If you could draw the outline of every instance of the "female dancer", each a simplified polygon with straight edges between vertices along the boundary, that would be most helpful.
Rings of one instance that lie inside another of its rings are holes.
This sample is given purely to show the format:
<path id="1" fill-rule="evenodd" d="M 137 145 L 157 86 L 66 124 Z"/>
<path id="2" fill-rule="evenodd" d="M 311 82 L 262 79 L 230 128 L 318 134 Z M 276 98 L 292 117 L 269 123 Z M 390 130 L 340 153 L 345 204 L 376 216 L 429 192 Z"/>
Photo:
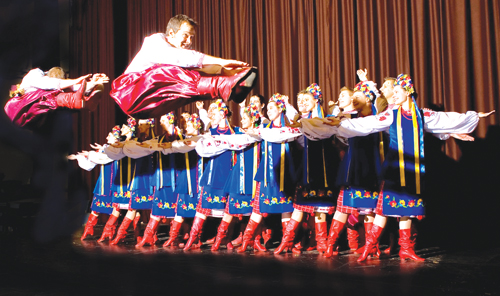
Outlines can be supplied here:
<path id="1" fill-rule="evenodd" d="M 111 214 L 113 209 L 112 204 L 112 196 L 111 191 L 112 177 L 115 174 L 113 160 L 103 153 L 103 146 L 92 146 L 93 148 L 97 148 L 97 151 L 79 153 L 76 155 L 69 155 L 68 159 L 73 160 L 77 160 L 80 167 L 88 171 L 92 170 L 96 165 L 100 164 L 100 173 L 93 192 L 94 196 L 91 205 L 91 213 L 90 213 L 81 238 L 82 242 L 88 235 L 93 236 L 94 232 L 94 226 L 96 225 L 99 214 Z M 120 136 L 120 126 L 115 126 L 107 137 L 107 141 L 108 145 L 116 143 Z"/>
<path id="2" fill-rule="evenodd" d="M 223 216 L 223 211 L 226 207 L 227 197 L 224 191 L 225 183 L 233 165 L 232 161 L 234 152 L 230 151 L 226 151 L 211 158 L 203 175 L 200 180 L 200 184 L 203 188 L 200 194 L 200 200 L 196 208 L 197 212 L 190 232 L 190 237 L 185 245 L 184 250 L 189 250 L 194 243 L 199 246 L 199 240 L 201 236 L 202 228 L 207 216 Z M 237 127 L 233 129 L 229 124 L 227 118 L 229 110 L 224 102 L 220 98 L 216 102 L 216 108 L 212 113 L 210 135 L 228 135 L 242 132 Z M 224 222 L 223 227 L 226 225 Z"/>
<path id="3" fill-rule="evenodd" d="M 163 154 L 175 153 L 176 156 L 175 165 L 177 173 L 176 184 L 174 194 L 177 196 L 175 216 L 170 225 L 169 239 L 163 245 L 163 247 L 172 246 L 177 246 L 179 243 L 179 234 L 184 218 L 194 218 L 196 213 L 196 206 L 199 201 L 199 181 L 203 173 L 204 167 L 204 159 L 198 155 L 195 149 L 196 142 L 200 139 L 199 133 L 203 129 L 200 118 L 197 114 L 193 114 L 186 120 L 184 129 L 185 133 L 183 140 L 175 141 L 170 145 L 163 144 Z"/>
<path id="4" fill-rule="evenodd" d="M 126 125 L 122 125 L 121 132 L 121 136 L 125 137 L 124 141 L 110 145 L 104 148 L 104 153 L 111 159 L 115 160 L 114 164 L 116 173 L 113 179 L 111 187 L 112 194 L 113 210 L 106 223 L 101 236 L 98 242 L 102 242 L 108 239 L 112 240 L 115 234 L 117 221 L 120 215 L 120 210 L 126 209 L 127 211 L 131 194 L 129 190 L 129 185 L 132 179 L 133 159 L 126 157 L 123 151 L 123 142 L 131 140 L 134 137 L 137 124 L 135 118 L 129 118 Z"/>
<path id="5" fill-rule="evenodd" d="M 304 137 L 303 146 L 303 162 L 302 179 L 299 183 L 297 191 L 293 205 L 294 209 L 291 219 L 284 231 L 282 241 L 279 247 L 275 250 L 275 254 L 280 254 L 287 246 L 291 246 L 295 237 L 295 233 L 303 217 L 304 211 L 315 216 L 315 235 L 317 248 L 320 253 L 326 251 L 327 228 L 326 213 L 332 214 L 335 209 L 334 202 L 334 182 L 339 161 L 335 159 L 334 148 L 330 139 L 315 141 L 311 141 Z M 314 83 L 298 93 L 298 100 L 307 114 L 306 118 L 325 117 L 321 105 L 322 93 L 318 84 Z M 301 253 L 298 249 L 291 250 L 296 253 Z"/>
<path id="6" fill-rule="evenodd" d="M 331 257 L 335 250 L 338 237 L 347 221 L 349 215 L 358 216 L 358 213 L 365 214 L 365 228 L 368 233 L 373 223 L 374 215 L 373 211 L 376 206 L 380 185 L 381 171 L 381 159 L 384 150 L 380 151 L 379 142 L 380 138 L 378 133 L 374 133 L 363 137 L 353 137 L 348 139 L 348 149 L 341 163 L 337 180 L 337 185 L 342 186 L 337 202 L 337 209 L 333 218 L 328 237 L 328 248 L 324 255 L 326 257 Z M 377 114 L 374 103 L 380 96 L 375 84 L 371 80 L 358 83 L 355 87 L 352 102 L 357 113 L 351 114 L 351 118 L 359 118 Z M 348 236 L 351 249 L 357 250 L 357 245 L 351 241 L 357 240 L 357 236 L 352 238 L 354 230 L 348 229 Z"/>
<path id="7" fill-rule="evenodd" d="M 160 152 L 162 143 L 172 142 L 182 136 L 180 130 L 174 125 L 175 117 L 173 111 L 160 117 L 160 124 L 164 132 L 160 137 L 137 144 L 139 148 L 145 150 L 145 154 L 153 153 L 154 170 L 153 181 L 155 188 L 150 218 L 141 241 L 135 247 L 141 247 L 146 244 L 150 245 L 154 245 L 157 240 L 156 232 L 161 218 L 174 218 L 177 204 L 177 196 L 174 192 L 176 185 L 175 154 L 168 155 L 164 155 Z"/>
<path id="8" fill-rule="evenodd" d="M 267 108 L 267 113 L 270 123 L 263 128 L 259 129 L 259 134 L 264 140 L 262 150 L 262 157 L 256 174 L 254 180 L 258 181 L 253 203 L 253 212 L 250 218 L 244 233 L 242 246 L 237 250 L 244 253 L 248 246 L 254 245 L 255 232 L 261 222 L 263 214 L 272 213 L 278 213 L 282 214 L 282 225 L 284 230 L 290 218 L 293 207 L 292 197 L 295 190 L 295 183 L 296 179 L 294 165 L 291 153 L 289 147 L 288 140 L 293 140 L 299 136 L 298 129 L 294 134 L 294 130 L 286 126 L 285 114 L 286 106 L 284 97 L 280 94 L 274 94 L 270 99 Z"/>
<path id="9" fill-rule="evenodd" d="M 256 190 L 256 184 L 254 177 L 257 171 L 261 153 L 260 146 L 260 142 L 256 142 L 244 149 L 239 151 L 235 154 L 236 162 L 229 176 L 225 185 L 225 190 L 228 196 L 228 202 L 224 214 L 224 216 L 218 229 L 216 239 L 211 249 L 213 251 L 217 251 L 222 243 L 228 244 L 230 238 L 227 238 L 228 227 L 232 220 L 233 216 L 250 215 L 252 212 L 252 200 Z M 241 128 L 245 133 L 254 134 L 254 129 L 260 125 L 260 116 L 258 106 L 251 104 L 243 109 L 241 124 Z M 260 251 L 267 251 L 260 243 L 260 236 L 257 236 L 254 243 L 254 247 Z"/>
<path id="10" fill-rule="evenodd" d="M 138 228 L 137 224 L 140 218 L 140 213 L 136 212 L 139 210 L 148 210 L 152 208 L 154 187 L 151 183 L 151 177 L 154 173 L 153 168 L 153 160 L 151 155 L 138 148 L 137 143 L 143 142 L 152 138 L 152 128 L 154 124 L 154 119 L 143 119 L 138 121 L 138 137 L 125 142 L 123 146 L 123 153 L 130 158 L 134 159 L 133 176 L 128 189 L 130 192 L 130 201 L 128 210 L 118 230 L 115 239 L 109 243 L 115 245 L 124 241 L 130 224 L 134 221 L 134 234 L 138 238 Z"/>
<path id="11" fill-rule="evenodd" d="M 375 116 L 369 116 L 353 119 L 344 119 L 330 118 L 325 123 L 335 127 L 329 129 L 343 137 L 363 136 L 380 131 L 389 131 L 390 145 L 384 164 L 383 186 L 378 199 L 375 218 L 371 230 L 367 233 L 365 247 L 362 255 L 358 258 L 359 262 L 365 261 L 368 256 L 376 254 L 378 241 L 387 220 L 387 216 L 399 217 L 400 234 L 399 243 L 401 247 L 399 254 L 401 259 L 411 259 L 417 261 L 425 261 L 414 253 L 415 240 L 411 235 L 411 217 L 423 217 L 425 213 L 424 203 L 422 198 L 424 166 L 423 145 L 423 131 L 434 133 L 471 133 L 476 127 L 480 118 L 490 115 L 493 111 L 489 113 L 479 113 L 472 111 L 462 114 L 451 112 L 436 112 L 428 110 L 420 111 L 416 105 L 413 83 L 410 77 L 405 74 L 400 74 L 394 84 L 394 100 L 395 104 L 386 111 Z M 317 136 L 326 130 L 318 122 L 302 122 L 302 127 L 309 136 Z"/>

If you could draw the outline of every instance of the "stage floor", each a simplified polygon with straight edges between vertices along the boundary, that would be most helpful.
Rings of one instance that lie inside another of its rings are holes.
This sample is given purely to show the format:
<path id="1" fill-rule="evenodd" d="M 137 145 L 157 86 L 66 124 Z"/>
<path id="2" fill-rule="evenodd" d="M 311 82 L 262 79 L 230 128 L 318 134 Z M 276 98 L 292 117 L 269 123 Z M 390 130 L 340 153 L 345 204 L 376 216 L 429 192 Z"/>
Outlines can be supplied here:
<path id="1" fill-rule="evenodd" d="M 306 252 L 301 255 L 275 255 L 271 253 L 249 252 L 241 254 L 223 249 L 218 252 L 211 252 L 208 245 L 204 245 L 201 250 L 185 251 L 174 248 L 162 248 L 161 244 L 167 237 L 167 233 L 160 231 L 157 247 L 135 248 L 133 238 L 130 234 L 125 244 L 111 246 L 107 243 L 98 243 L 93 239 L 80 242 L 82 228 L 71 237 L 46 244 L 35 243 L 29 235 L 9 231 L 0 233 L 1 268 L 0 275 L 0 295 L 162 295 L 203 295 L 360 295 L 500 295 L 500 248 L 493 246 L 483 249 L 473 245 L 467 250 L 444 250 L 437 246 L 418 250 L 417 254 L 426 258 L 426 262 L 401 262 L 397 255 L 383 259 L 372 259 L 364 263 L 357 263 L 358 255 L 341 252 L 339 256 L 328 259 L 318 255 L 316 251 Z M 96 227 L 96 234 L 101 234 L 102 227 Z"/>

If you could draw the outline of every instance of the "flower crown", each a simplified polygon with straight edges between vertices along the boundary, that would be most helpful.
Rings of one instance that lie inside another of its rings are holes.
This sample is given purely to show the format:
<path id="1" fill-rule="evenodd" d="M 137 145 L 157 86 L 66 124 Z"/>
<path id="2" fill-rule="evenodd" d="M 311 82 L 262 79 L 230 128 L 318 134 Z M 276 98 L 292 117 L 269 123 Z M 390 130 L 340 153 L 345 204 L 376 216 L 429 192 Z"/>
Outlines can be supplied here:
<path id="1" fill-rule="evenodd" d="M 225 115 L 226 114 L 228 113 L 228 109 L 226 105 L 223 101 L 222 99 L 217 99 L 215 103 L 216 105 L 216 107 L 218 111 L 223 111 Z"/>
<path id="2" fill-rule="evenodd" d="M 115 139 L 119 139 L 121 134 L 121 129 L 119 125 L 117 125 L 112 128 L 112 134 Z"/>
<path id="3" fill-rule="evenodd" d="M 135 127 L 137 124 L 137 122 L 135 118 L 131 117 L 127 119 L 127 125 L 132 132 L 135 132 Z"/>
<path id="4" fill-rule="evenodd" d="M 244 108 L 244 112 L 249 114 L 251 118 L 253 121 L 257 121 L 260 117 L 260 113 L 256 105 L 252 103 L 251 104 Z"/>
<path id="5" fill-rule="evenodd" d="M 377 84 L 372 81 L 362 81 L 355 85 L 354 90 L 355 91 L 360 91 L 368 98 L 373 102 L 374 101 L 379 97 L 380 97 L 380 94 L 377 88 Z"/>
<path id="6" fill-rule="evenodd" d="M 153 118 L 148 118 L 150 119 L 146 119 L 144 123 L 147 124 L 148 124 L 152 127 L 150 128 L 154 127 L 155 121 L 155 119 Z"/>
<path id="7" fill-rule="evenodd" d="M 416 91 L 414 91 L 414 86 L 412 80 L 409 75 L 405 74 L 399 74 L 397 77 L 395 83 L 394 81 L 394 86 L 399 85 L 404 89 L 410 94 L 412 94 Z"/>
<path id="8" fill-rule="evenodd" d="M 169 124 L 173 124 L 175 120 L 175 114 L 172 110 L 172 112 L 170 112 L 165 115 L 167 120 Z"/>
<path id="9" fill-rule="evenodd" d="M 187 120 L 187 122 L 191 122 L 196 130 L 199 130 L 201 127 L 201 122 L 199 116 L 195 113 L 194 112 Z"/>
<path id="10" fill-rule="evenodd" d="M 278 107 L 282 109 L 283 113 L 286 109 L 286 104 L 283 95 L 279 93 L 275 93 L 269 100 L 269 102 L 275 102 Z"/>
<path id="11" fill-rule="evenodd" d="M 318 100 L 321 104 L 322 98 L 322 92 L 320 86 L 316 83 L 314 83 L 312 84 L 306 88 L 306 91 L 310 92 L 313 95 L 314 99 Z"/>

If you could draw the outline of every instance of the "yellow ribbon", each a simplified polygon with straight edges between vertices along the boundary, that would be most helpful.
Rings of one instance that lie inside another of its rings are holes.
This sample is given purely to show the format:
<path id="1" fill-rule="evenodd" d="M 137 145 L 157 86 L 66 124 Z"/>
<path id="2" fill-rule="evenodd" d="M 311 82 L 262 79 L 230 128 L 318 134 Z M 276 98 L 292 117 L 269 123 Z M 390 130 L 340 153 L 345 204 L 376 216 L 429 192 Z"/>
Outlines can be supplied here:
<path id="1" fill-rule="evenodd" d="M 101 195 L 104 195 L 104 165 L 101 165 L 101 173 L 100 171 L 101 175 Z"/>
<path id="2" fill-rule="evenodd" d="M 404 155 L 404 149 L 402 135 L 401 116 L 402 108 L 401 106 L 398 110 L 397 119 L 397 130 L 398 148 L 399 160 L 400 174 L 400 178 L 401 186 L 404 187 L 406 186 L 405 182 Z"/>
<path id="3" fill-rule="evenodd" d="M 258 183 L 254 180 L 257 172 L 258 164 L 258 155 L 259 151 L 258 147 L 258 143 L 254 143 L 254 152 L 253 171 L 253 175 L 252 173 L 253 179 L 252 194 L 252 198 L 255 198 L 256 188 L 256 184 Z"/>
<path id="4" fill-rule="evenodd" d="M 324 176 L 324 180 L 325 188 L 329 187 L 328 186 L 326 170 L 325 159 L 324 144 L 322 141 L 322 146 L 323 166 Z"/>
<path id="5" fill-rule="evenodd" d="M 380 138 L 379 147 L 380 153 L 380 157 L 381 163 L 383 163 L 385 159 L 384 152 L 384 147 L 383 136 L 383 132 L 379 132 Z"/>
<path id="6" fill-rule="evenodd" d="M 419 146 L 419 136 L 418 123 L 416 113 L 415 105 L 412 101 L 411 110 L 412 119 L 414 142 L 414 151 L 415 163 L 416 193 L 420 194 L 421 189 L 420 182 L 420 175 Z M 404 156 L 404 149 L 402 136 L 401 117 L 401 107 L 398 111 L 397 124 L 398 150 L 399 155 L 400 177 L 401 185 L 402 187 L 406 186 L 405 181 Z"/>
<path id="7" fill-rule="evenodd" d="M 416 188 L 416 193 L 420 195 L 420 175 L 419 154 L 419 149 L 420 151 L 419 142 L 419 134 L 418 125 L 415 105 L 412 100 L 412 110 L 411 108 L 412 114 L 413 129 L 414 141 L 414 146 L 415 166 Z"/>
<path id="8" fill-rule="evenodd" d="M 282 144 L 281 142 L 281 147 L 280 172 L 280 191 L 284 191 L 285 164 L 285 153 L 286 149 L 285 145 L 287 145 L 283 142 Z"/>
<path id="9" fill-rule="evenodd" d="M 190 196 L 192 194 L 191 185 L 190 167 L 189 158 L 188 153 L 184 153 L 185 157 L 186 168 L 188 184 L 188 192 Z M 182 134 L 181 134 L 179 130 L 179 134 L 178 134 L 180 139 L 183 140 Z"/>

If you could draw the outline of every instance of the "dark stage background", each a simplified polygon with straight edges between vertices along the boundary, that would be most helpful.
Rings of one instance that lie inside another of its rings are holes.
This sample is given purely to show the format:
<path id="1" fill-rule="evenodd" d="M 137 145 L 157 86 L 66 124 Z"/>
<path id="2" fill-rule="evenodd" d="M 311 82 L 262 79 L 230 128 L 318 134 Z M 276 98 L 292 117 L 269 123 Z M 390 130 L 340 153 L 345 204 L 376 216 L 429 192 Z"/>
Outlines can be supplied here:
<path id="1" fill-rule="evenodd" d="M 180 1 L 130 0 L 2 0 L 0 4 L 0 89 L 2 106 L 7 101 L 9 86 L 20 82 L 29 69 L 38 67 L 45 70 L 60 64 L 73 78 L 89 73 L 103 72 L 113 79 L 121 74 L 140 47 L 144 36 L 165 30 L 169 17 L 179 13 L 190 15 L 200 24 L 193 49 L 217 56 L 245 61 L 259 68 L 260 79 L 252 94 L 262 94 L 267 98 L 276 92 L 288 95 L 295 104 L 295 94 L 315 81 L 323 88 L 325 102 L 336 99 L 341 86 L 354 86 L 357 82 L 356 69 L 367 68 L 371 79 L 381 85 L 384 77 L 407 73 L 413 78 L 418 96 L 418 106 L 461 112 L 469 110 L 486 111 L 499 108 L 500 73 L 500 2 L 480 0 L 428 1 L 421 0 L 285 1 L 247 0 L 184 0 Z M 500 226 L 495 216 L 499 197 L 498 188 L 500 160 L 498 153 L 500 146 L 499 127 L 500 113 L 481 121 L 475 134 L 476 142 L 468 143 L 451 140 L 439 142 L 431 138 L 426 143 L 428 217 L 421 224 L 421 236 L 433 237 L 435 243 L 464 242 L 464 233 L 480 242 L 497 244 L 497 234 L 492 238 L 490 231 Z M 26 197 L 26 191 L 16 191 L 32 181 L 37 149 L 24 149 L 33 135 L 16 130 L 5 121 L 2 113 L 0 153 L 0 171 L 3 175 L 2 200 Z M 90 143 L 103 143 L 112 126 L 123 123 L 126 118 L 109 96 L 110 85 L 107 85 L 97 111 L 71 113 L 73 139 L 69 140 L 71 153 L 87 149 Z M 84 172 L 71 163 L 68 191 L 77 190 L 88 202 L 99 171 Z M 239 122 L 238 112 L 234 112 L 233 125 Z M 193 104 L 182 109 L 196 112 Z M 237 106 L 231 102 L 231 109 L 236 110 Z M 67 201 L 73 197 L 66 196 L 61 199 Z"/>

